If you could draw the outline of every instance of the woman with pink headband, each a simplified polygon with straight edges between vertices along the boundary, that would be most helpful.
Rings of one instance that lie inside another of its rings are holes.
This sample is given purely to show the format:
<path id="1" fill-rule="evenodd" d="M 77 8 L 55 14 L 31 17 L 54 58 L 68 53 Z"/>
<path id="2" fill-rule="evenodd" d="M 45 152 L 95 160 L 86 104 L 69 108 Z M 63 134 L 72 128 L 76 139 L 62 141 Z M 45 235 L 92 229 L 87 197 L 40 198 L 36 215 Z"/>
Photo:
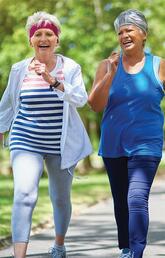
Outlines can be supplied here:
<path id="1" fill-rule="evenodd" d="M 77 162 L 91 153 L 92 149 L 87 133 L 76 109 L 85 105 L 87 99 L 87 95 L 82 77 L 80 66 L 76 62 L 69 58 L 59 54 L 54 53 L 59 44 L 59 37 L 61 32 L 59 20 L 53 15 L 43 12 L 37 12 L 28 18 L 26 27 L 28 34 L 30 45 L 34 50 L 34 56 L 13 65 L 11 70 L 7 87 L 2 97 L 0 104 L 0 139 L 2 139 L 2 134 L 10 129 L 10 133 L 9 142 L 14 181 L 14 200 L 12 216 L 12 238 L 14 246 L 14 258 L 25 258 L 29 239 L 33 210 L 37 200 L 39 180 L 43 172 L 43 165 L 45 160 L 48 173 L 49 183 L 49 192 L 53 208 L 53 212 L 55 228 L 55 242 L 49 253 L 51 258 L 67 258 L 64 242 L 65 236 L 67 231 L 71 215 L 71 210 L 70 193 L 74 170 Z"/>

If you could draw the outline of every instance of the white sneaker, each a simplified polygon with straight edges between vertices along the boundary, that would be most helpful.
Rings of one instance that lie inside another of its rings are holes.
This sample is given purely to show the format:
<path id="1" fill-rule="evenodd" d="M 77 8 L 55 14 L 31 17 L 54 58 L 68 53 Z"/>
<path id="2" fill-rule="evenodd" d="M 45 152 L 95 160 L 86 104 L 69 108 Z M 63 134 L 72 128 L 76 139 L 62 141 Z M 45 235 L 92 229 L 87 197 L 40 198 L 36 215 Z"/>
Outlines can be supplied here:
<path id="1" fill-rule="evenodd" d="M 129 253 L 124 253 L 122 249 L 122 252 L 119 257 L 120 258 L 133 258 L 133 255 L 131 251 L 127 252 Z"/>
<path id="2" fill-rule="evenodd" d="M 52 247 L 49 251 L 50 257 L 53 258 L 67 258 L 67 257 L 65 249 L 64 251 L 60 251 L 54 247 Z"/>

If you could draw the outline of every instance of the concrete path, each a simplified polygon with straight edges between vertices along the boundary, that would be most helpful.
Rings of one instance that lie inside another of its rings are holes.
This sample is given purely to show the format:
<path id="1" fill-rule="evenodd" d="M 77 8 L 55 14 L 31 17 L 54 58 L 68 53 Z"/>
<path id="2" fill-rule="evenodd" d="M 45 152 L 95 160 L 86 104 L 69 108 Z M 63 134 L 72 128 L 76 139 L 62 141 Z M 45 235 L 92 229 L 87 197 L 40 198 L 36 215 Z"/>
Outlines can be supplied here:
<path id="1" fill-rule="evenodd" d="M 115 258 L 119 257 L 119 251 L 117 247 L 116 230 L 113 213 L 113 205 L 111 200 L 107 200 L 89 208 L 78 216 L 73 216 L 66 239 L 66 245 L 69 257 L 70 258 L 92 257 L 105 258 Z M 161 179 L 163 180 L 155 181 L 152 190 L 152 194 L 150 200 L 150 225 L 148 239 L 148 244 L 144 254 L 144 258 L 158 258 L 165 257 L 165 179 Z M 29 245 L 27 257 L 40 258 L 48 258 L 47 251 L 52 244 L 54 239 L 53 228 L 41 230 L 41 232 L 31 237 L 31 240 Z M 9 258 L 12 252 L 12 248 L 10 247 L 5 250 L 0 250 L 0 258 Z"/>

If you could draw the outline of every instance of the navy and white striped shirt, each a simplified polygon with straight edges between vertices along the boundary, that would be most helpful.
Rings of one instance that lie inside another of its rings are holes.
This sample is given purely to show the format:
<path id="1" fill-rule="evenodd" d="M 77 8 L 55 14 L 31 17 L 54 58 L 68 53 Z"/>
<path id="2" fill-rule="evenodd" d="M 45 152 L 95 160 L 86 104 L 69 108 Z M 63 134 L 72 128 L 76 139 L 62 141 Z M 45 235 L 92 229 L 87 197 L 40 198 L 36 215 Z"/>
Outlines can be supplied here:
<path id="1" fill-rule="evenodd" d="M 24 80 L 23 83 L 20 94 L 20 106 L 19 111 L 13 124 L 11 133 L 10 142 L 10 150 L 26 150 L 39 153 L 48 154 L 60 154 L 60 146 L 62 130 L 63 108 L 63 101 L 60 100 L 55 92 L 51 90 L 49 85 L 42 77 L 38 75 L 33 71 L 29 71 Z"/>

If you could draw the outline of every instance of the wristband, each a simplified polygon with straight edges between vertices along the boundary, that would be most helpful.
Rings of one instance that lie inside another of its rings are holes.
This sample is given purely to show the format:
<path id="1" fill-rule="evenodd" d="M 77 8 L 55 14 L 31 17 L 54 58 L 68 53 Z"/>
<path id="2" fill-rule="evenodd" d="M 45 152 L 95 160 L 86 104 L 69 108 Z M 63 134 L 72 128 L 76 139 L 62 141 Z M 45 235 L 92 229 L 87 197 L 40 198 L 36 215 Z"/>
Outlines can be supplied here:
<path id="1" fill-rule="evenodd" d="M 58 81 L 57 81 L 52 85 L 50 85 L 50 89 L 53 90 L 57 88 L 61 83 Z"/>

